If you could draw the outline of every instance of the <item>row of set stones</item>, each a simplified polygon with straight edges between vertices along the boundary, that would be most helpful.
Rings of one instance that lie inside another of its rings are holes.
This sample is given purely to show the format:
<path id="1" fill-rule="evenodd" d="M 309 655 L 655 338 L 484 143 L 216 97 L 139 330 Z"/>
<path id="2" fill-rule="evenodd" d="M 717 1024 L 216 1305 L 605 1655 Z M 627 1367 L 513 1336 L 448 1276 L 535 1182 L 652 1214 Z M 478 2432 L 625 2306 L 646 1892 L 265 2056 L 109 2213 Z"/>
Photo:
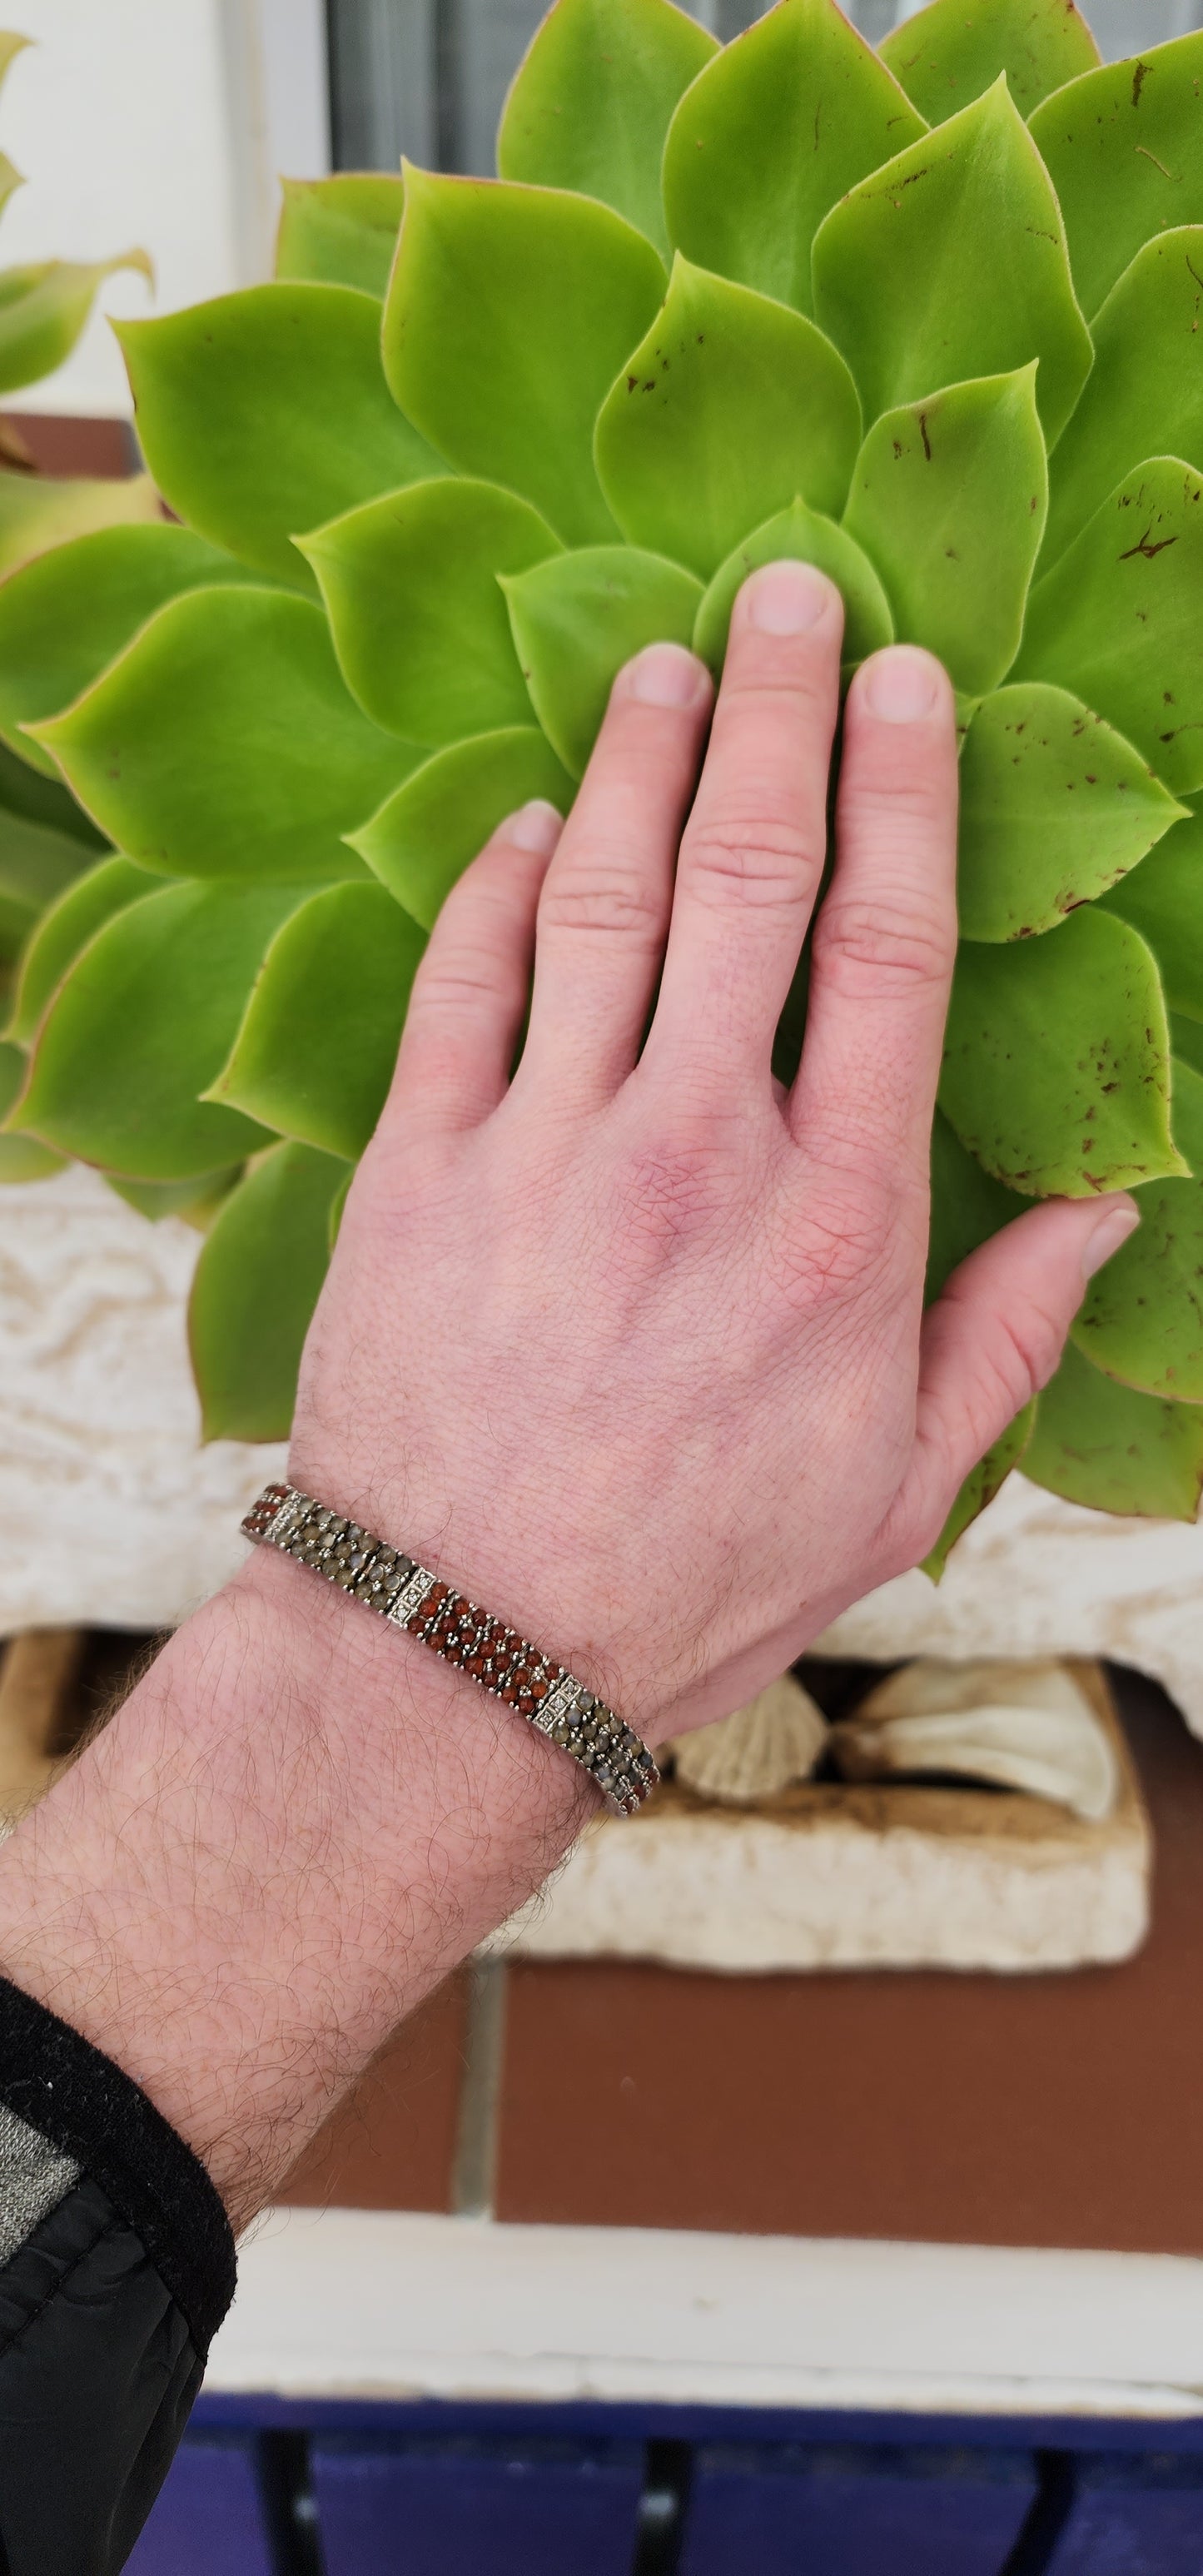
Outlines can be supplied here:
<path id="1" fill-rule="evenodd" d="M 633 1815 L 658 1782 L 659 1772 L 646 1746 L 624 1721 L 538 1648 L 400 1552 L 371 1537 L 362 1527 L 285 1486 L 267 1487 L 242 1524 L 247 1537 L 268 1540 L 386 1618 L 408 1630 L 539 1729 L 591 1774 L 610 1807 L 619 1814 Z"/>

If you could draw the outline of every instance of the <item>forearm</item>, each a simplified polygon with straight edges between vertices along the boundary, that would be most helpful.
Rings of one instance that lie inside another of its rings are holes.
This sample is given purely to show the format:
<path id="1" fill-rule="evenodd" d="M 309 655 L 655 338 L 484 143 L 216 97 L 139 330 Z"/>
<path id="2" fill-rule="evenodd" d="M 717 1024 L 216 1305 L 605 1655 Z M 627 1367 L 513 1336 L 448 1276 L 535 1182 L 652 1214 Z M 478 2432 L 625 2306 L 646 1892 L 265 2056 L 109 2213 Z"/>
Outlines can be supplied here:
<path id="1" fill-rule="evenodd" d="M 404 2014 L 547 1874 L 579 1830 L 595 1795 L 564 1756 L 413 1641 L 387 1628 L 294 1565 L 264 1549 L 173 1638 L 110 1726 L 0 1853 L 0 1969 L 119 2062 L 204 2161 L 238 2228 L 270 2194 L 322 2117 Z"/>

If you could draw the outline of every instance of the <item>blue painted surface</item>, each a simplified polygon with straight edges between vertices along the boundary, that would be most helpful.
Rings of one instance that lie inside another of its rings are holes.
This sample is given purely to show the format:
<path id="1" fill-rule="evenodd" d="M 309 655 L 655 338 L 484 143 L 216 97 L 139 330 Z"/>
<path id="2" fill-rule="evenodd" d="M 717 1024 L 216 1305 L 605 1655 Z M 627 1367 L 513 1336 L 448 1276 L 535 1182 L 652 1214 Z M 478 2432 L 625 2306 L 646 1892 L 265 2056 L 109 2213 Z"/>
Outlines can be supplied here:
<path id="1" fill-rule="evenodd" d="M 156 2504 L 127 2563 L 127 2576 L 274 2576 L 263 2517 L 253 2437 L 189 2436 L 178 2452 Z"/>
<path id="2" fill-rule="evenodd" d="M 642 2447 L 633 2443 L 491 2442 L 457 2440 L 367 2443 L 353 2436 L 343 2442 L 318 2440 L 311 2453 L 312 2482 L 328 2576 L 630 2576 L 644 2472 Z"/>
<path id="3" fill-rule="evenodd" d="M 728 2576 L 747 2563 L 758 2576 L 793 2576 L 810 2569 L 832 2576 L 944 2576 L 997 2576 L 1035 2498 L 1037 2481 L 1030 2454 L 920 2448 L 791 2446 L 711 2446 L 696 2454 L 679 2576 Z"/>
<path id="4" fill-rule="evenodd" d="M 1074 2504 L 1062 2538 L 1050 2561 L 1049 2576 L 1203 2576 L 1203 2463 L 1170 2456 L 1087 2461 L 1079 2465 Z"/>

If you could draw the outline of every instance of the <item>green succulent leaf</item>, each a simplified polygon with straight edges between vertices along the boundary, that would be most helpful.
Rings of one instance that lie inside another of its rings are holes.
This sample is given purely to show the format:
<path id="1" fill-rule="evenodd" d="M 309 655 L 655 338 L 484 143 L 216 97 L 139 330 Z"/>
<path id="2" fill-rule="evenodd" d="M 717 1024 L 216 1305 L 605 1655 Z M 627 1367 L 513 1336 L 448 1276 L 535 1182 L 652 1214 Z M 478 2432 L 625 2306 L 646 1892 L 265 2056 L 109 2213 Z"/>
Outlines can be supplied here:
<path id="1" fill-rule="evenodd" d="M 1180 460 L 1160 457 L 1144 464 L 1120 486 L 1031 593 L 1027 624 L 1014 676 L 1069 687 L 1136 746 L 1171 790 L 1183 795 L 1203 786 L 1203 475 Z"/>
<path id="2" fill-rule="evenodd" d="M 119 270 L 137 270 L 153 285 L 153 268 L 145 251 L 134 249 L 97 264 L 55 260 L 0 270 L 0 397 L 57 369 L 71 353 L 88 319 L 99 284 Z"/>
<path id="3" fill-rule="evenodd" d="M 886 35 L 879 51 L 907 94 L 932 126 L 943 122 L 1005 75 L 1017 108 L 1026 117 L 1046 96 L 1099 64 L 1098 47 L 1072 0 L 967 0 L 931 0 L 929 4 Z"/>
<path id="4" fill-rule="evenodd" d="M 241 1177 L 246 1165 L 239 1163 L 178 1182 L 138 1182 L 113 1173 L 103 1175 L 107 1187 L 126 1204 L 155 1224 L 174 1216 L 205 1233 L 218 1207 Z"/>
<path id="5" fill-rule="evenodd" d="M 285 1438 L 290 1428 L 303 1343 L 329 1262 L 329 1220 L 332 1201 L 347 1177 L 344 1164 L 303 1144 L 285 1143 L 262 1155 L 225 1200 L 206 1236 L 194 1278 L 189 1310 L 189 1338 L 202 1412 L 203 1437 L 259 1441 Z"/>
<path id="6" fill-rule="evenodd" d="M 1173 1069 L 1173 1121 L 1175 1140 L 1191 1167 L 1192 1177 L 1152 1184 L 1140 1193 L 1141 1226 L 1091 1283 L 1073 1329 L 1073 1339 L 1099 1370 L 1145 1392 L 1178 1402 L 1203 1403 L 1203 1177 L 1203 1079 L 1186 1064 L 1175 1062 Z"/>
<path id="7" fill-rule="evenodd" d="M 893 77 L 831 0 L 782 0 L 724 49 L 687 90 L 670 128 L 664 156 L 663 190 L 670 237 L 694 262 L 812 313 L 811 245 L 825 214 L 854 185 L 924 133 L 924 123 Z"/>
<path id="8" fill-rule="evenodd" d="M 108 844 L 72 796 L 56 772 L 52 778 L 28 763 L 25 753 L 32 747 L 25 743 L 20 756 L 0 739 L 0 811 L 42 824 L 49 829 L 79 840 L 87 852 L 108 848 Z"/>
<path id="9" fill-rule="evenodd" d="M 1169 1116 L 1169 1051 L 1164 1002 L 1153 956 L 1140 936 L 1114 916 L 1088 904 L 1046 937 L 1014 945 L 961 945 L 947 1027 L 940 1104 L 964 1145 L 998 1178 L 1020 1193 L 1082 1198 L 1184 1173 L 1186 1168 L 1172 1141 Z"/>
<path id="10" fill-rule="evenodd" d="M 502 179 L 578 191 L 608 204 L 665 252 L 669 249 L 658 178 L 669 121 L 683 92 L 718 50 L 716 40 L 668 0 L 557 0 L 537 32 L 509 91 L 498 135 L 497 166 Z"/>
<path id="11" fill-rule="evenodd" d="M 430 757 L 351 839 L 352 845 L 411 918 L 429 931 L 448 892 L 502 820 L 532 799 L 545 798 L 566 814 L 575 788 L 542 732 L 529 726 L 499 730 L 443 750 Z"/>
<path id="12" fill-rule="evenodd" d="M 540 725 L 565 768 L 574 779 L 583 775 L 619 668 L 646 645 L 663 639 L 689 646 L 702 595 L 700 582 L 664 557 L 619 545 L 560 554 L 502 581 L 519 665 Z"/>
<path id="13" fill-rule="evenodd" d="M 985 697 L 970 723 L 961 758 L 958 908 L 962 937 L 982 942 L 1010 941 L 1053 929 L 1077 906 L 1098 896 L 1140 861 L 1187 811 L 1170 796 L 1130 744 L 1068 692 L 1038 683 L 1020 683 Z"/>
<path id="14" fill-rule="evenodd" d="M 933 1582 L 940 1583 L 955 1544 L 995 1498 L 1012 1471 L 1022 1464 L 1037 1422 L 1037 1399 L 1032 1399 L 964 1481 L 935 1546 L 920 1564 Z"/>
<path id="15" fill-rule="evenodd" d="M 276 243 L 275 275 L 279 280 L 342 284 L 384 299 L 404 206 L 404 183 L 401 176 L 383 172 L 341 173 L 317 180 L 282 180 L 283 202 Z"/>
<path id="16" fill-rule="evenodd" d="M 918 403 L 888 412 L 870 429 L 853 473 L 845 524 L 877 567 L 893 610 L 898 636 L 929 648 L 944 661 L 958 689 L 975 696 L 994 687 L 1009 669 L 1019 646 L 1029 585 L 1042 535 L 1047 497 L 1045 448 L 1036 406 L 1035 367 L 953 386 Z"/>
<path id="17" fill-rule="evenodd" d="M 29 48 L 33 40 L 22 33 L 4 30 L 0 35 L 0 87 L 5 82 L 12 63 L 21 52 Z"/>
<path id="18" fill-rule="evenodd" d="M 1095 365 L 1080 402 L 1056 450 L 1052 466 L 1046 558 L 1053 562 L 1125 477 L 1148 456 L 1170 452 L 1203 470 L 1203 225 L 1167 232 L 1144 247 L 1118 281 L 1094 321 Z"/>
<path id="19" fill-rule="evenodd" d="M 602 487 L 619 526 L 632 543 L 669 554 L 707 581 L 744 536 L 799 496 L 815 509 L 837 516 L 843 507 L 862 431 L 858 398 L 845 362 L 815 325 L 782 303 L 700 269 L 677 255 L 665 304 L 646 338 L 627 360 L 597 420 L 595 452 Z"/>
<path id="20" fill-rule="evenodd" d="M 74 881 L 43 914 L 22 958 L 11 1022 L 5 1035 L 26 1045 L 31 1044 L 47 1006 L 71 965 L 94 934 L 126 906 L 158 888 L 146 871 L 116 855 L 100 862 Z"/>
<path id="21" fill-rule="evenodd" d="M 218 583 L 253 581 L 256 577 L 192 532 L 159 519 L 152 524 L 110 526 L 54 547 L 0 584 L 0 733 L 15 751 L 57 780 L 59 773 L 49 753 L 22 731 L 23 726 L 65 710 L 101 673 L 159 606 L 185 591 Z"/>
<path id="22" fill-rule="evenodd" d="M 108 478 L 53 478 L 0 469 L 0 576 L 7 575 L 49 550 L 90 530 L 129 523 L 161 522 L 159 498 L 151 479 L 144 475 Z"/>
<path id="23" fill-rule="evenodd" d="M 118 911 L 83 946 L 54 996 L 38 1037 L 20 1113 L 22 1123 L 58 1149 L 136 1179 L 174 1181 L 238 1160 L 265 1142 L 264 1129 L 241 1113 L 200 1099 L 227 1059 L 247 997 L 269 940 L 301 896 L 297 888 L 187 885 L 161 889 Z"/>
<path id="24" fill-rule="evenodd" d="M 1118 1514 L 1194 1521 L 1203 1489 L 1203 1408 L 1166 1402 L 1120 1384 L 1100 1373 L 1071 1341 L 1055 1376 L 1040 1397 L 1036 1426 L 1022 1464 L 1027 1478 L 1073 1503 Z"/>
<path id="25" fill-rule="evenodd" d="M 1046 101 L 1034 112 L 1030 129 L 1051 177 L 1061 207 L 1079 299 L 1087 317 L 1094 317 L 1115 282 L 1147 240 L 1168 229 L 1203 222 L 1203 33 L 1195 33 L 1086 74 Z"/>
<path id="26" fill-rule="evenodd" d="M 277 931 L 267 951 L 228 1062 L 206 1097 L 227 1101 L 278 1133 L 354 1161 L 371 1138 L 388 1090 L 414 975 L 426 945 L 425 936 L 380 884 L 366 883 L 334 886 L 309 897 Z"/>
<path id="27" fill-rule="evenodd" d="M 815 316 L 849 360 L 870 418 L 962 380 L 1010 373 L 1038 359 L 1037 402 L 1047 441 L 1052 445 L 1078 400 L 1092 362 L 1092 344 L 1075 298 L 1056 197 L 1028 132 L 1003 81 L 854 189 L 827 217 L 814 242 Z"/>
<path id="28" fill-rule="evenodd" d="M 1168 1014 L 1171 1048 L 1176 1064 L 1184 1064 L 1197 1073 L 1203 1075 L 1203 1023 L 1172 1010 Z"/>
<path id="29" fill-rule="evenodd" d="M 65 1159 L 34 1137 L 18 1132 L 0 1133 L 0 1185 L 10 1185 L 43 1179 L 64 1168 Z M 26 1059 L 21 1049 L 13 1044 L 0 1042 L 0 1119 L 7 1117 L 23 1088 L 27 1072 Z"/>
<path id="30" fill-rule="evenodd" d="M 161 874 L 310 882 L 360 875 L 343 837 L 420 758 L 371 724 L 346 691 L 320 608 L 287 592 L 249 587 L 210 587 L 170 601 L 143 627 L 125 652 L 68 713 L 37 729 L 78 797 L 127 855 Z"/>
<path id="31" fill-rule="evenodd" d="M 254 287 L 155 320 L 123 324 L 118 331 L 135 397 L 139 438 L 150 470 L 170 505 L 191 527 L 259 571 L 294 587 L 312 589 L 312 576 L 291 540 L 364 500 L 439 470 L 437 458 L 391 400 L 380 365 L 380 302 L 349 287 L 305 282 L 276 282 Z"/>
<path id="32" fill-rule="evenodd" d="M 1203 814 L 1189 813 L 1142 863 L 1104 897 L 1104 908 L 1130 923 L 1146 941 L 1157 961 L 1162 985 L 1171 1010 L 1203 1023 Z M 1176 1043 L 1174 1053 L 1190 1052 Z"/>
<path id="33" fill-rule="evenodd" d="M 39 913 L 88 868 L 92 854 L 80 841 L 0 808 L 0 947 L 10 958 L 33 925 Z"/>
<path id="34" fill-rule="evenodd" d="M 563 191 L 432 175 L 406 167 L 406 211 L 384 316 L 383 365 L 395 399 L 442 456 L 461 471 L 500 482 L 534 503 L 566 543 L 606 542 L 615 531 L 594 471 L 592 440 L 597 411 L 626 355 L 641 340 L 665 294 L 664 265 L 647 239 L 608 207 Z"/>
<path id="35" fill-rule="evenodd" d="M 854 538 L 831 520 L 796 501 L 737 545 L 710 583 L 698 609 L 692 641 L 695 650 L 718 676 L 725 656 L 731 613 L 739 590 L 752 571 L 772 561 L 788 558 L 813 563 L 841 589 L 845 608 L 843 659 L 845 672 L 895 638 L 889 603 L 876 570 Z"/>
<path id="36" fill-rule="evenodd" d="M 969 1255 L 1025 1209 L 1029 1201 L 1008 1190 L 984 1168 L 964 1146 L 945 1116 L 937 1109 L 933 1122 L 930 1165 L 931 1203 L 928 1258 L 925 1285 L 925 1305 L 935 1302 L 952 1274 Z"/>
<path id="37" fill-rule="evenodd" d="M 302 549 L 317 574 L 344 678 L 368 715 L 380 726 L 416 744 L 436 748 L 480 732 L 529 721 L 530 707 L 498 579 L 561 553 L 559 541 L 533 506 L 494 484 L 443 476 L 371 502 L 304 539 Z"/>

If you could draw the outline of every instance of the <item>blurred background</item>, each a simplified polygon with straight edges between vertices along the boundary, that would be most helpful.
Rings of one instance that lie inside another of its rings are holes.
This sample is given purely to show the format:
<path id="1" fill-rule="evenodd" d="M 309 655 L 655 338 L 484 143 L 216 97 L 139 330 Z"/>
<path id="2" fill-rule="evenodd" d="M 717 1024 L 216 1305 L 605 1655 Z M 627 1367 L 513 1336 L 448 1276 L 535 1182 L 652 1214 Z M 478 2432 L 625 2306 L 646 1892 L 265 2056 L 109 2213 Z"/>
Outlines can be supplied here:
<path id="1" fill-rule="evenodd" d="M 15 64 L 5 91 L 1 135 L 30 182 L 5 215 L 7 258 L 92 255 L 141 241 L 153 252 L 158 274 L 157 308 L 164 311 L 269 275 L 281 173 L 304 179 L 338 168 L 395 168 L 402 153 L 423 164 L 461 172 L 490 172 L 494 133 L 506 88 L 546 0 L 170 0 L 104 0 L 103 7 L 82 8 L 79 0 L 11 0 L 6 20 L 37 41 Z M 128 415 L 128 392 L 115 342 L 98 314 L 66 368 L 28 394 L 29 409 L 115 419 Z M 1203 0 L 1087 0 L 1087 12 L 1105 55 L 1121 55 L 1203 25 Z M 694 0 L 693 13 L 725 41 L 761 14 L 757 0 Z M 849 13 L 874 42 L 913 8 L 907 0 L 854 0 Z M 113 314 L 146 311 L 149 291 L 135 278 L 120 278 L 105 289 L 104 306 Z"/>

